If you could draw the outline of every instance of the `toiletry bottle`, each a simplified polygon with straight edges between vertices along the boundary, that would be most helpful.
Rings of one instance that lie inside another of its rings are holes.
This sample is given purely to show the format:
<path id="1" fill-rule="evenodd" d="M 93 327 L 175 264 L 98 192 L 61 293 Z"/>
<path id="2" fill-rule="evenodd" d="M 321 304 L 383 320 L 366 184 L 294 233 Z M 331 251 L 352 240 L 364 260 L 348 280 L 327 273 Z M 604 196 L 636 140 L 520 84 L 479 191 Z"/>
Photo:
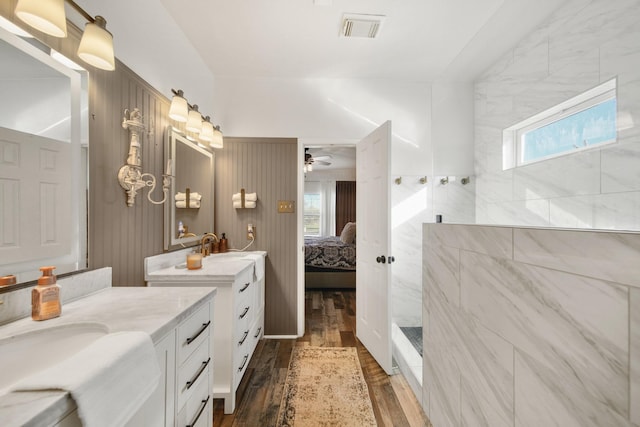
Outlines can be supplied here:
<path id="1" fill-rule="evenodd" d="M 227 248 L 227 243 L 228 243 L 226 238 L 225 233 L 222 233 L 222 237 L 220 240 L 219 249 L 220 253 L 222 253 L 227 252 L 228 246 Z"/>
<path id="2" fill-rule="evenodd" d="M 60 316 L 61 312 L 60 295 L 60 286 L 56 284 L 56 276 L 53 274 L 54 266 L 40 267 L 42 275 L 38 280 L 38 285 L 32 291 L 32 319 L 37 321 L 49 319 Z"/>
<path id="3" fill-rule="evenodd" d="M 182 238 L 184 235 L 185 234 L 183 222 L 181 221 L 179 221 L 178 226 L 178 238 Z"/>

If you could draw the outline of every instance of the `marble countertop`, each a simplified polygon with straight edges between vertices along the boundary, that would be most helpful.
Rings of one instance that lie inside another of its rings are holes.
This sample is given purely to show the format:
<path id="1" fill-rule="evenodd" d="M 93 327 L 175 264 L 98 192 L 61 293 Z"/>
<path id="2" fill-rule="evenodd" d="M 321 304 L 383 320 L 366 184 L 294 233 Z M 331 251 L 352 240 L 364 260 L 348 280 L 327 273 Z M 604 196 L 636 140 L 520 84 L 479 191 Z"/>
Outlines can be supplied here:
<path id="1" fill-rule="evenodd" d="M 60 317 L 37 323 L 30 318 L 24 318 L 0 327 L 0 339 L 25 332 L 76 322 L 95 322 L 104 324 L 110 332 L 131 331 L 143 331 L 150 335 L 154 343 L 158 341 L 215 295 L 217 288 L 207 287 L 186 287 L 164 288 L 132 287 L 116 287 L 102 290 L 79 300 L 63 305 Z M 23 392 L 5 394 L 0 400 L 0 426 L 29 426 L 50 425 L 52 421 L 75 406 L 66 392 Z M 42 352 L 46 357 L 46 349 L 33 349 Z"/>
<path id="2" fill-rule="evenodd" d="M 148 258 L 145 279 L 148 282 L 174 282 L 179 281 L 202 282 L 227 282 L 235 280 L 236 276 L 249 268 L 253 268 L 254 260 L 243 257 L 250 255 L 259 255 L 266 256 L 266 252 L 262 251 L 252 251 L 250 252 L 231 252 L 223 254 L 216 254 L 203 258 L 202 263 L 202 268 L 195 270 L 188 270 L 184 265 L 184 255 L 178 259 L 183 262 L 177 262 L 175 257 L 169 260 L 163 255 Z"/>

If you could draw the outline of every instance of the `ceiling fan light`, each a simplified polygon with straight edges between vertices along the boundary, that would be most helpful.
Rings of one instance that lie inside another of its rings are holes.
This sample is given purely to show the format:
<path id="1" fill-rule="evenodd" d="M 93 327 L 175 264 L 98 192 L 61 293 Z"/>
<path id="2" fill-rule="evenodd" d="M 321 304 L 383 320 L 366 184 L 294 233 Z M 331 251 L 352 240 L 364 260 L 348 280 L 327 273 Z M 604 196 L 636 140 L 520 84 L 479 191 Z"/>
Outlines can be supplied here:
<path id="1" fill-rule="evenodd" d="M 202 117 L 198 110 L 198 106 L 194 104 L 193 109 L 191 109 L 188 114 L 188 119 L 186 125 L 186 130 L 191 132 L 200 133 L 202 129 Z"/>
<path id="2" fill-rule="evenodd" d="M 172 99 L 169 112 L 169 117 L 174 120 L 182 123 L 187 122 L 188 118 L 188 104 L 185 98 L 182 90 L 178 90 Z"/>
<path id="3" fill-rule="evenodd" d="M 78 56 L 87 63 L 97 68 L 109 71 L 115 70 L 115 61 L 113 43 L 113 37 L 111 33 L 106 30 L 106 20 L 100 16 L 96 16 L 94 23 L 87 23 L 78 49 Z"/>
<path id="4" fill-rule="evenodd" d="M 47 34 L 57 37 L 67 37 L 66 17 L 64 7 L 64 0 L 19 0 L 15 9 L 15 13 L 17 17 L 32 27 Z"/>

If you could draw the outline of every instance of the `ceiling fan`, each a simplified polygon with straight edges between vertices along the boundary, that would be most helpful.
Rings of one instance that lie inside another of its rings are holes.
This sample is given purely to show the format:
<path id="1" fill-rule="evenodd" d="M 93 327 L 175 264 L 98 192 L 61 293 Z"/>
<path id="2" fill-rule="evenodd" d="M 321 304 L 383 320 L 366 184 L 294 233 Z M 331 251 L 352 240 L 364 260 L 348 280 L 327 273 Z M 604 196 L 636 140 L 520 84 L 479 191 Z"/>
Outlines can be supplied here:
<path id="1" fill-rule="evenodd" d="M 328 154 L 316 153 L 315 157 L 310 151 L 309 153 L 309 148 L 305 148 L 305 158 L 304 163 L 306 171 L 312 171 L 313 165 L 322 165 L 326 166 L 331 165 L 331 161 L 332 156 Z"/>

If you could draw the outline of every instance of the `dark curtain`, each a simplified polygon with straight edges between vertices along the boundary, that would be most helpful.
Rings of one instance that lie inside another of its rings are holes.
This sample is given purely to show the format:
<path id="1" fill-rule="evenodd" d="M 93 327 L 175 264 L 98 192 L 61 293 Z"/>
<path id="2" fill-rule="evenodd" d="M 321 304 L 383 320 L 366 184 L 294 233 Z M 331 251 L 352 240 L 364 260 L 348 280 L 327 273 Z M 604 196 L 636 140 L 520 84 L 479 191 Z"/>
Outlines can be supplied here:
<path id="1" fill-rule="evenodd" d="M 356 222 L 356 181 L 336 181 L 336 235 L 339 236 L 347 222 Z"/>

